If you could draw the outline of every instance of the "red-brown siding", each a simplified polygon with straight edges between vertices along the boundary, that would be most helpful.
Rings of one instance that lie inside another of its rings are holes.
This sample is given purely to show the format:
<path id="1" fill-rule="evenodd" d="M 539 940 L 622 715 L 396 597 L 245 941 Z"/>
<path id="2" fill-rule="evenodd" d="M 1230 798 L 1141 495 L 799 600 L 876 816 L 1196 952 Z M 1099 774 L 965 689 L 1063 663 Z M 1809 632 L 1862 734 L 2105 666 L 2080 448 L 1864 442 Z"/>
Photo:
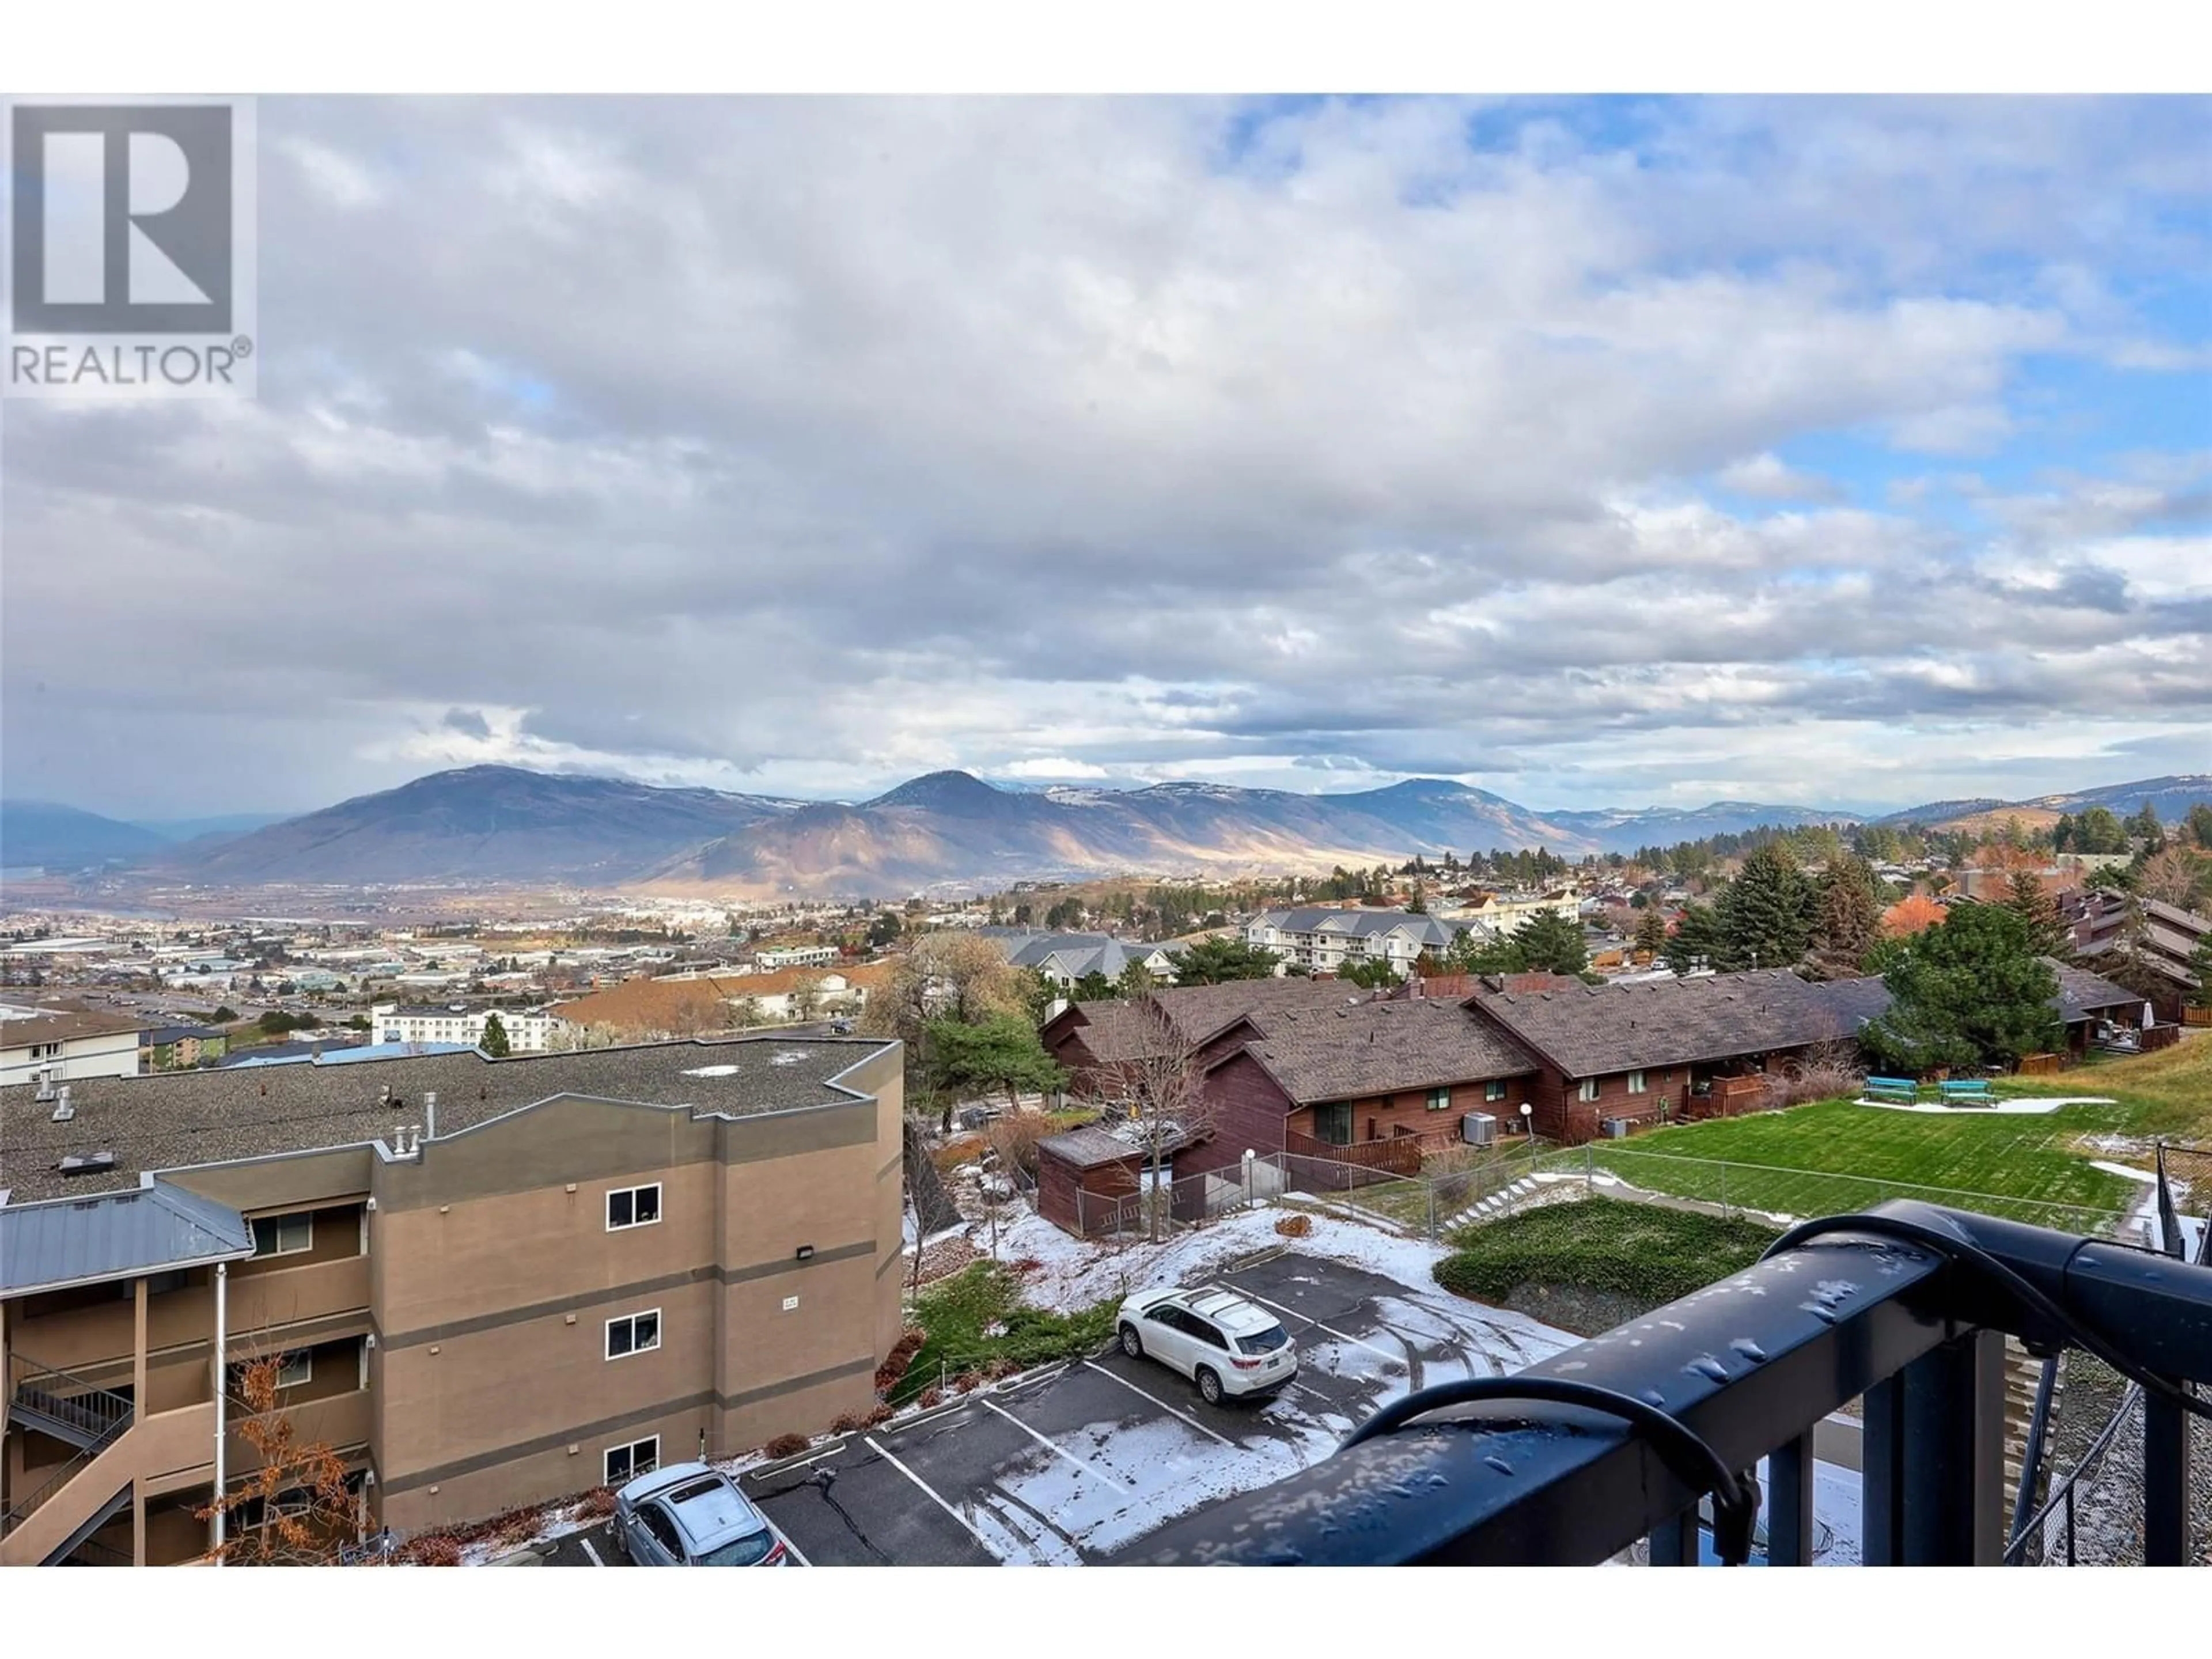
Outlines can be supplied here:
<path id="1" fill-rule="evenodd" d="M 1202 1092 L 1212 1119 L 1212 1133 L 1206 1142 L 1178 1152 L 1174 1162 L 1177 1177 L 1240 1165 L 1246 1149 L 1262 1155 L 1284 1151 L 1284 1124 L 1294 1104 L 1258 1061 L 1241 1053 L 1203 1076 Z"/>

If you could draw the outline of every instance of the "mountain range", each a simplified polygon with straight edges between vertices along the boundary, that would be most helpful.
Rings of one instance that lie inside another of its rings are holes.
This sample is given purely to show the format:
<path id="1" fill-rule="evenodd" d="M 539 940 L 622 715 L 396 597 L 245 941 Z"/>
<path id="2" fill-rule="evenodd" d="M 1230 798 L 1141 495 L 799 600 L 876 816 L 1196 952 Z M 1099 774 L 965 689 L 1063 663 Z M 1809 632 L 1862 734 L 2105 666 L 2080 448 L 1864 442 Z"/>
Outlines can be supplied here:
<path id="1" fill-rule="evenodd" d="M 1700 807 L 1537 812 L 1492 793 L 1440 780 L 1415 780 L 1371 791 L 1323 795 L 1177 781 L 1135 789 L 1000 787 L 962 771 L 929 773 L 861 804 L 811 802 L 487 765 L 444 771 L 301 816 L 248 828 L 252 820 L 193 821 L 190 826 L 139 826 L 44 802 L 0 805 L 0 866 L 69 870 L 105 866 L 203 884 L 355 884 L 435 881 L 641 887 L 744 895 L 896 895 L 931 887 L 992 887 L 1025 878 L 1076 878 L 1133 871 L 1215 875 L 1542 847 L 1571 858 L 1759 827 L 1862 821 L 1854 812 L 1729 800 Z M 1953 799 L 1891 816 L 1926 824 L 2009 810 L 2054 813 L 2100 803 L 2124 814 L 2150 802 L 2170 821 L 2212 795 L 2212 775 L 2160 778 L 2016 803 Z"/>

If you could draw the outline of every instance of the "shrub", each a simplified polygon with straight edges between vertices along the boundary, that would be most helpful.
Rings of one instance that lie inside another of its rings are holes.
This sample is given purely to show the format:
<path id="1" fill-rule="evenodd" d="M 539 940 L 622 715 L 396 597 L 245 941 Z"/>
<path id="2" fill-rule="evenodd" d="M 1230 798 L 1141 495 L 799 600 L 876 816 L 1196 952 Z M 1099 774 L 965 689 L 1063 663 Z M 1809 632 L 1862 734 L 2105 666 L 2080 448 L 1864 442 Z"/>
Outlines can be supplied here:
<path id="1" fill-rule="evenodd" d="M 1310 1236 L 1314 1230 L 1311 1217 L 1301 1214 L 1294 1214 L 1278 1218 L 1273 1229 L 1279 1235 L 1288 1237 L 1301 1238 Z"/>
<path id="2" fill-rule="evenodd" d="M 1004 1165 L 1018 1167 L 1031 1183 L 1036 1180 L 1039 1170 L 1038 1143 L 1061 1132 L 1045 1114 L 1024 1112 L 993 1121 L 988 1132 L 988 1141 Z"/>
<path id="3" fill-rule="evenodd" d="M 948 1175 L 963 1164 L 974 1162 L 987 1149 L 988 1143 L 983 1135 L 977 1133 L 964 1133 L 951 1138 L 931 1152 L 929 1158 L 941 1176 Z"/>
<path id="4" fill-rule="evenodd" d="M 464 1547 L 460 1539 L 451 1532 L 437 1532 L 422 1535 L 410 1541 L 405 1547 L 404 1557 L 415 1565 L 428 1567 L 453 1567 L 460 1565 Z"/>
<path id="5" fill-rule="evenodd" d="M 972 1392 L 986 1380 L 981 1372 L 971 1370 L 963 1372 L 953 1381 L 952 1386 L 957 1392 L 965 1394 Z"/>
<path id="6" fill-rule="evenodd" d="M 878 1426 L 888 1421 L 896 1415 L 896 1408 L 887 1402 L 877 1405 L 863 1419 L 864 1425 L 868 1427 Z"/>
<path id="7" fill-rule="evenodd" d="M 1041 1259 L 1032 1256 L 1026 1256 L 1015 1261 L 1011 1265 L 1011 1271 L 1018 1275 L 1028 1276 L 1041 1271 L 1044 1265 Z"/>
<path id="8" fill-rule="evenodd" d="M 834 1433 L 845 1434 L 855 1431 L 862 1425 L 862 1420 L 859 1415 L 850 1413 L 839 1414 L 833 1421 L 830 1428 Z"/>
<path id="9" fill-rule="evenodd" d="M 993 1358 L 983 1368 L 985 1376 L 992 1380 L 999 1380 L 1015 1374 L 1023 1368 L 1010 1357 L 1002 1354 Z"/>
<path id="10" fill-rule="evenodd" d="M 579 1502 L 575 1510 L 574 1518 L 586 1521 L 604 1519 L 613 1515 L 616 1504 L 615 1489 L 611 1486 L 601 1486 L 586 1492 Z"/>
<path id="11" fill-rule="evenodd" d="M 1492 1303 L 1501 1303 L 1525 1285 L 1540 1285 L 1614 1293 L 1655 1306 L 1684 1296 L 1755 1261 L 1778 1233 L 1755 1223 L 1621 1200 L 1595 1198 L 1535 1209 L 1467 1230 L 1457 1237 L 1458 1249 L 1436 1264 L 1437 1282 L 1457 1294 Z"/>
<path id="12" fill-rule="evenodd" d="M 918 1405 L 926 1409 L 933 1407 L 941 1403 L 944 1396 L 942 1389 L 933 1385 L 924 1389 L 918 1397 Z"/>
<path id="13" fill-rule="evenodd" d="M 807 1450 L 811 1443 L 806 1437 L 793 1433 L 787 1433 L 775 1437 L 768 1442 L 764 1449 L 765 1453 L 770 1459 L 780 1459 L 799 1455 Z"/>

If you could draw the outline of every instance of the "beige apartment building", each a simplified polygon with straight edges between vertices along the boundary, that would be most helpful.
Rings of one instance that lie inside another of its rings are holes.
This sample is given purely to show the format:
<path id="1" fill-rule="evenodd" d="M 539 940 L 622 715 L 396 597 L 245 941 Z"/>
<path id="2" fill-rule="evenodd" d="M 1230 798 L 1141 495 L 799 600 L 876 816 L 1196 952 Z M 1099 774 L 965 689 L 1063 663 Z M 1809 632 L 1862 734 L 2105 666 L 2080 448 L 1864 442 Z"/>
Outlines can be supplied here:
<path id="1" fill-rule="evenodd" d="M 302 1439 L 327 1443 L 347 1459 L 363 1525 L 414 1532 L 619 1480 L 658 1462 L 733 1454 L 872 1405 L 873 1373 L 899 1334 L 902 1062 L 897 1042 L 760 1037 L 492 1059 L 465 1054 L 94 1080 L 9 1095 L 0 1112 L 0 1346 L 9 1411 L 0 1471 L 0 1564 L 180 1562 L 205 1553 L 212 1528 L 193 1513 L 251 1468 L 234 1384 L 219 1398 L 216 1364 L 283 1355 L 282 1403 Z"/>

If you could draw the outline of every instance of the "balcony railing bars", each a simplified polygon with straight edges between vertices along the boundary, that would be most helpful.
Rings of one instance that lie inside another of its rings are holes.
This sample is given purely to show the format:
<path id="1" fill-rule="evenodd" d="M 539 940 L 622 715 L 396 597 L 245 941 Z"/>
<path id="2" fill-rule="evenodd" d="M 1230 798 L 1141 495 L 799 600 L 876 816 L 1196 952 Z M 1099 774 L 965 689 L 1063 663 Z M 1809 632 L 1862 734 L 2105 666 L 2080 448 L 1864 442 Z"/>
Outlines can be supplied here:
<path id="1" fill-rule="evenodd" d="M 1996 1565 L 2004 1556 L 2004 1337 L 2009 1333 L 2039 1354 L 2074 1346 L 2093 1353 L 2145 1389 L 2144 1553 L 2151 1565 L 2179 1564 L 2187 1553 L 2188 1419 L 2212 1413 L 2187 1387 L 2212 1381 L 2212 1269 L 2112 1242 L 1903 1200 L 1793 1231 L 1759 1264 L 1499 1382 L 1545 1377 L 1642 1401 L 1711 1451 L 1710 1466 L 1745 1472 L 1768 1460 L 1767 1559 L 1775 1565 L 1808 1565 L 1813 1545 L 1813 1425 L 1852 1400 L 1863 1401 L 1863 1559 L 1869 1565 Z M 1474 1565 L 1592 1564 L 1648 1539 L 1654 1564 L 1692 1565 L 1699 1559 L 1698 1504 L 1723 1483 L 1693 1475 L 1680 1448 L 1615 1414 L 1547 1400 L 1438 1401 L 1437 1410 L 1346 1446 L 1312 1469 L 1170 1525 L 1139 1559 L 1154 1564 Z"/>

